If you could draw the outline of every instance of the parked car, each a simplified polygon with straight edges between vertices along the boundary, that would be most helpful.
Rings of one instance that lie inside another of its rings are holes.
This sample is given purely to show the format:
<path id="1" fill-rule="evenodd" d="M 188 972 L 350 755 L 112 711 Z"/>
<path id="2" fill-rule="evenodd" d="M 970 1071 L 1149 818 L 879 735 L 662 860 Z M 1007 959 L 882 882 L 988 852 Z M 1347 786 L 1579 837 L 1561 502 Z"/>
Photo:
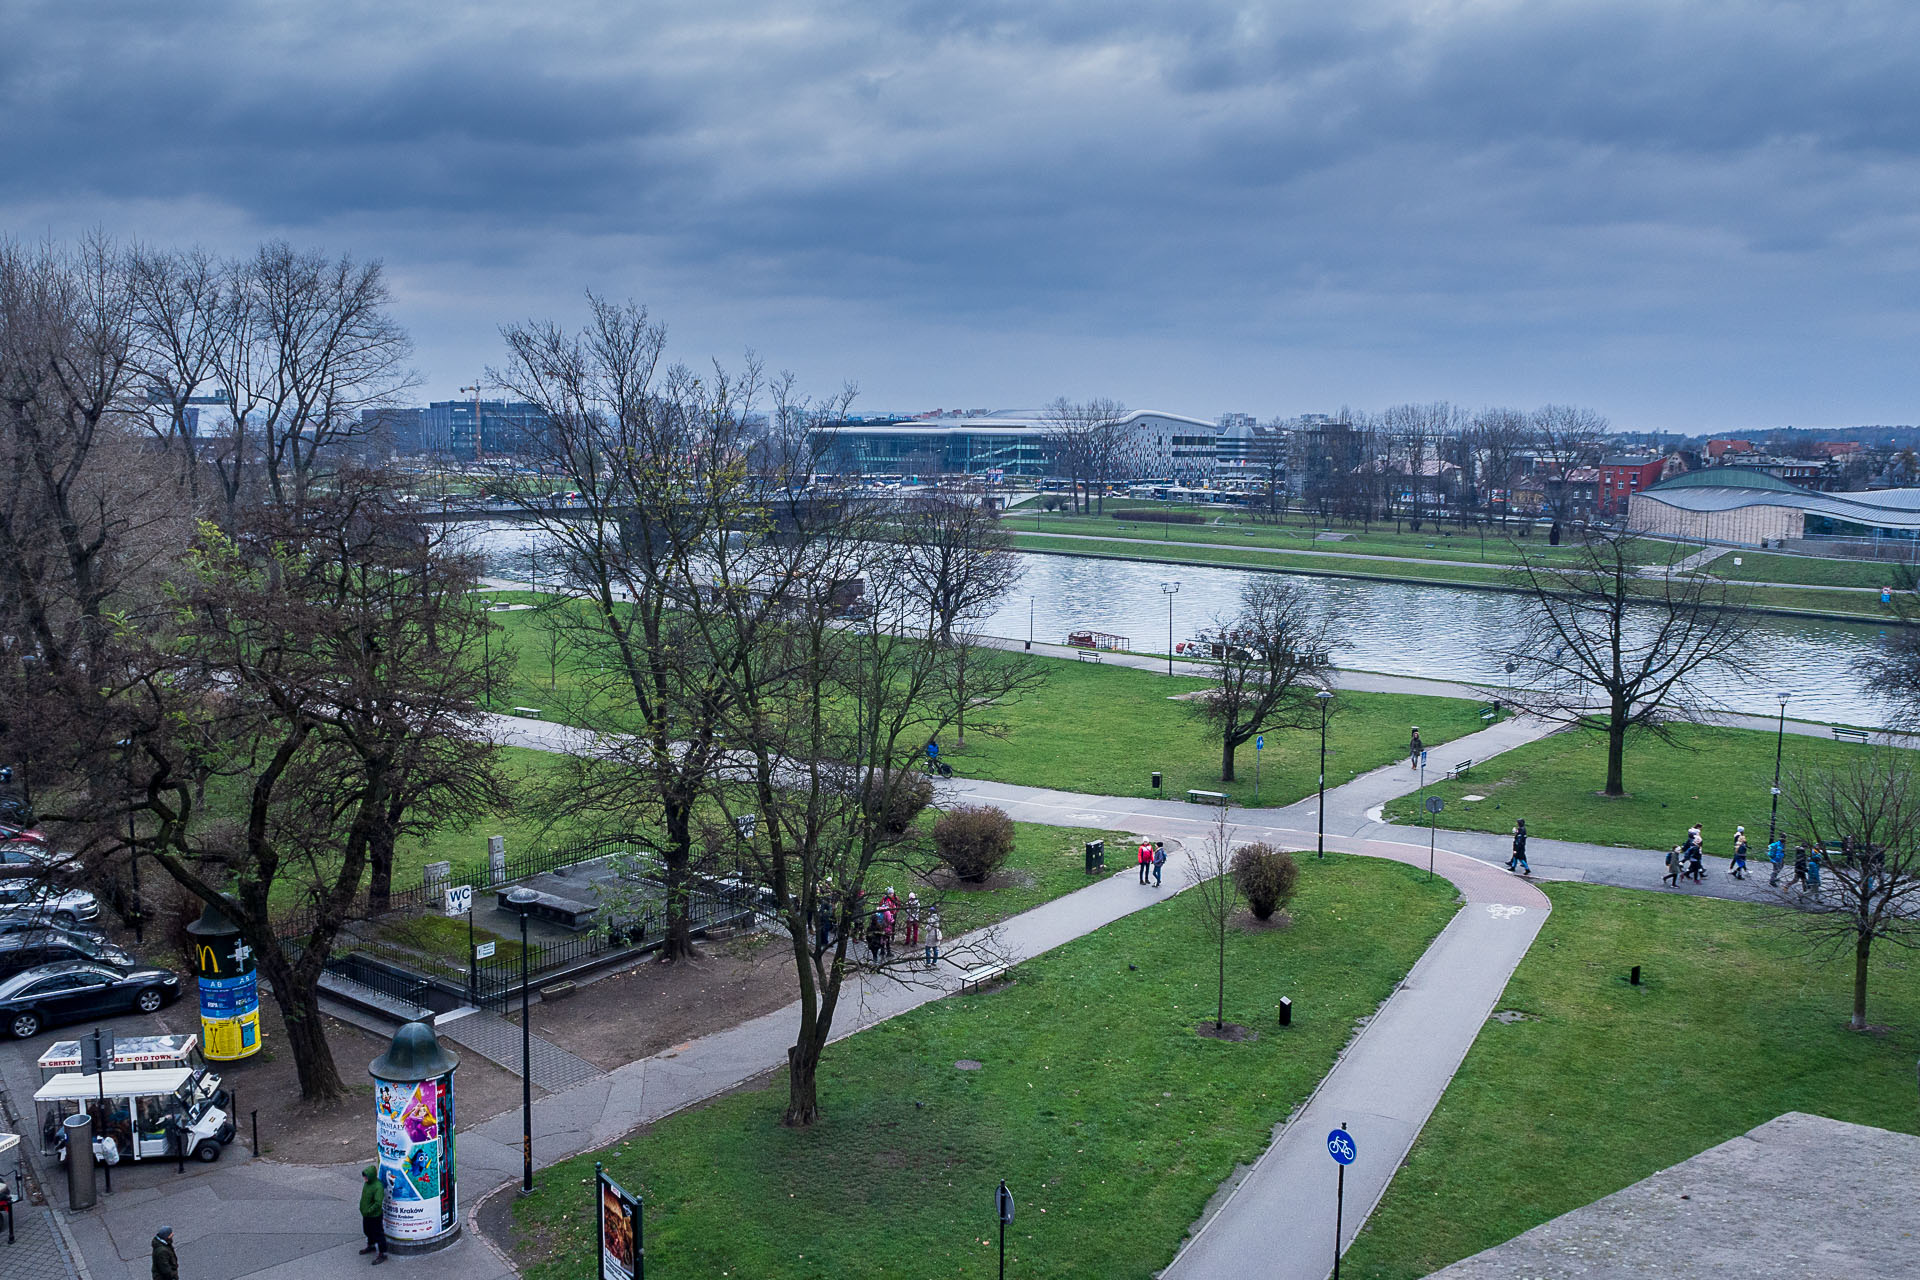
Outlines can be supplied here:
<path id="1" fill-rule="evenodd" d="M 136 958 L 118 946 L 104 940 L 53 927 L 11 933 L 0 937 L 0 981 L 30 969 L 53 964 L 78 962 L 99 964 L 124 972 L 140 966 Z"/>
<path id="2" fill-rule="evenodd" d="M 30 832 L 10 837 L 0 837 L 0 878 L 36 875 L 55 871 L 74 876 L 84 869 L 71 852 L 54 852 L 39 838 L 39 832 Z M 37 838 L 31 840 L 24 838 L 27 834 Z"/>
<path id="3" fill-rule="evenodd" d="M 105 932 L 95 924 L 75 924 L 70 926 L 56 925 L 24 913 L 17 916 L 0 914 L 0 943 L 17 934 L 46 932 L 50 931 L 81 938 L 91 942 L 105 941 Z"/>
<path id="4" fill-rule="evenodd" d="M 92 893 L 78 890 L 67 890 L 44 884 L 0 881 L 0 919 L 27 920 L 66 927 L 95 918 L 99 913 L 99 903 Z"/>
<path id="5" fill-rule="evenodd" d="M 0 1025 L 17 1038 L 31 1038 L 44 1028 L 130 1010 L 151 1013 L 180 997 L 180 977 L 169 970 L 139 966 L 125 973 L 94 963 L 67 963 L 33 969 L 0 982 Z"/>

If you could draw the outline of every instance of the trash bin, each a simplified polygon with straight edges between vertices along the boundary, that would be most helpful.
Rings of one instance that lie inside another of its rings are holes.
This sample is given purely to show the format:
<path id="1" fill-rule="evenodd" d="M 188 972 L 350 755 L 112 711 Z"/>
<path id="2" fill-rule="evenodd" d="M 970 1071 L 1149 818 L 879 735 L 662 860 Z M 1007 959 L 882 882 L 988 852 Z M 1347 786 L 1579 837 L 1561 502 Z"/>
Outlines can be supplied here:
<path id="1" fill-rule="evenodd" d="M 1104 840 L 1097 840 L 1084 843 L 1086 874 L 1091 875 L 1104 869 Z"/>

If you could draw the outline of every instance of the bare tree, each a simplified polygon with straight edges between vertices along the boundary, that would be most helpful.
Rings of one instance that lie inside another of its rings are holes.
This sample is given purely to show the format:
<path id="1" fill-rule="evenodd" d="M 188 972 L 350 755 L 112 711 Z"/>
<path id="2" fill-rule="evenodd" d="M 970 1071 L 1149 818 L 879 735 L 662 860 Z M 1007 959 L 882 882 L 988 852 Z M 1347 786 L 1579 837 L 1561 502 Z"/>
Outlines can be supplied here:
<path id="1" fill-rule="evenodd" d="M 1405 404 L 1392 406 L 1379 415 L 1373 427 L 1385 441 L 1390 452 L 1398 457 L 1408 480 L 1411 503 L 1410 515 L 1413 529 L 1418 532 L 1429 513 L 1429 496 L 1435 489 L 1443 439 L 1458 436 L 1464 425 L 1464 414 L 1448 402 L 1434 402 L 1427 404 Z"/>
<path id="2" fill-rule="evenodd" d="M 1478 484 L 1476 491 L 1484 493 L 1484 500 L 1490 509 L 1493 505 L 1493 494 L 1497 489 L 1505 494 L 1500 506 L 1502 524 L 1512 504 L 1511 496 L 1515 472 L 1520 458 L 1533 439 L 1533 428 L 1528 416 L 1520 410 L 1496 407 L 1481 410 L 1474 418 L 1467 434 Z"/>
<path id="3" fill-rule="evenodd" d="M 132 311 L 132 360 L 138 370 L 149 405 L 163 415 L 153 428 L 167 453 L 178 452 L 180 471 L 191 501 L 197 501 L 200 475 L 196 412 L 191 402 L 209 389 L 216 376 L 222 317 L 227 304 L 228 272 L 209 254 L 199 250 L 172 251 L 143 246 L 132 249 L 126 256 L 126 274 Z"/>
<path id="4" fill-rule="evenodd" d="M 1670 723 L 1697 719 L 1712 707 L 1697 686 L 1697 677 L 1712 670 L 1745 671 L 1740 651 L 1751 625 L 1741 597 L 1713 579 L 1674 573 L 1658 564 L 1643 572 L 1637 556 L 1642 545 L 1629 535 L 1613 533 L 1583 539 L 1569 557 L 1547 561 L 1525 553 L 1511 577 L 1526 603 L 1509 639 L 1495 650 L 1512 671 L 1515 702 L 1534 712 L 1605 733 L 1609 744 L 1605 795 L 1624 795 L 1623 754 L 1629 733 L 1642 730 L 1671 741 Z"/>
<path id="5" fill-rule="evenodd" d="M 1211 725 L 1222 741 L 1221 778 L 1234 781 L 1236 748 L 1267 729 L 1300 727 L 1319 721 L 1312 695 L 1331 678 L 1331 652 L 1345 642 L 1336 623 L 1313 607 L 1307 592 L 1292 580 L 1255 574 L 1243 589 L 1239 611 L 1231 617 L 1219 618 L 1197 638 L 1200 655 L 1216 660 L 1217 680 L 1190 704 L 1194 713 Z"/>
<path id="6" fill-rule="evenodd" d="M 1826 848 L 1820 893 L 1810 893 L 1804 885 L 1779 891 L 1800 933 L 1822 950 L 1853 953 L 1854 975 L 1851 1028 L 1866 1030 L 1870 959 L 1873 944 L 1880 940 L 1909 949 L 1920 944 L 1920 777 L 1907 750 L 1877 748 L 1847 765 L 1794 770 L 1783 789 L 1788 798 L 1787 830 L 1797 839 Z"/>
<path id="7" fill-rule="evenodd" d="M 1044 444 L 1057 472 L 1068 479 L 1076 510 L 1094 511 L 1097 491 L 1100 510 L 1104 510 L 1104 488 L 1130 456 L 1122 423 L 1127 411 L 1123 403 L 1102 397 L 1074 403 L 1063 397 L 1055 399 L 1042 411 Z"/>
<path id="8" fill-rule="evenodd" d="M 1187 894 L 1196 920 L 1203 934 L 1216 953 L 1217 975 L 1215 1032 L 1224 1030 L 1224 1000 L 1227 934 L 1229 925 L 1238 908 L 1239 896 L 1233 882 L 1232 867 L 1236 831 L 1227 825 L 1226 810 L 1221 808 L 1214 825 L 1191 858 L 1188 869 L 1190 887 Z"/>
<path id="9" fill-rule="evenodd" d="M 1576 470 L 1597 466 L 1603 449 L 1609 422 L 1594 410 L 1576 406 L 1547 404 L 1530 414 L 1537 459 L 1545 481 L 1546 502 L 1553 519 L 1564 526 L 1577 514 L 1573 493 L 1572 475 Z"/>

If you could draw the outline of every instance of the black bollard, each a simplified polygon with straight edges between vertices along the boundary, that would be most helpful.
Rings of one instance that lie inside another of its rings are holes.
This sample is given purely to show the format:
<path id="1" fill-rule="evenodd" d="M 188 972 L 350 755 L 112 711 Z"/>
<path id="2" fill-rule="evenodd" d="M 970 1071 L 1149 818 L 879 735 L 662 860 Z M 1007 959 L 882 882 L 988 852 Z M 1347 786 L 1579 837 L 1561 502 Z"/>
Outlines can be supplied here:
<path id="1" fill-rule="evenodd" d="M 1292 1000 L 1288 997 L 1282 997 L 1279 1004 L 1278 1019 L 1280 1026 L 1286 1027 L 1291 1025 L 1292 1017 Z"/>
<path id="2" fill-rule="evenodd" d="M 1641 966 L 1636 965 L 1631 968 L 1630 977 L 1630 985 L 1638 986 L 1641 985 Z"/>
<path id="3" fill-rule="evenodd" d="M 257 1110 L 250 1112 L 252 1129 L 252 1154 L 256 1157 L 260 1154 L 258 1130 Z"/>

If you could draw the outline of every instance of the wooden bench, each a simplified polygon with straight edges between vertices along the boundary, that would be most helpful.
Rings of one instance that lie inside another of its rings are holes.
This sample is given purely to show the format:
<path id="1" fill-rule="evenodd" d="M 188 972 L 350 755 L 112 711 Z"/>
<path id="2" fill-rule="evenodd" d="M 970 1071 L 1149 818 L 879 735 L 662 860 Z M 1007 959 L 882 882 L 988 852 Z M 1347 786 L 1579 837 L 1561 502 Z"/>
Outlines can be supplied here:
<path id="1" fill-rule="evenodd" d="M 1094 649 L 1076 648 L 1075 652 L 1078 659 L 1086 661 L 1103 662 L 1101 651 Z"/>
<path id="2" fill-rule="evenodd" d="M 1870 734 L 1868 730 L 1838 726 L 1833 726 L 1831 730 L 1834 739 L 1862 743 L 1868 742 Z"/>
<path id="3" fill-rule="evenodd" d="M 1190 789 L 1185 793 L 1189 803 L 1206 803 L 1226 807 L 1230 802 L 1230 797 L 1225 793 L 1214 791 L 1198 789 Z"/>
<path id="4" fill-rule="evenodd" d="M 1444 776 L 1447 781 L 1457 780 L 1465 776 L 1473 766 L 1474 761 L 1470 759 L 1465 759 L 1448 769 Z"/>
<path id="5" fill-rule="evenodd" d="M 962 975 L 958 989 L 963 992 L 978 988 L 990 981 L 1004 974 L 1009 966 L 1005 963 L 982 966 L 969 970 Z"/>
<path id="6" fill-rule="evenodd" d="M 528 707 L 514 707 L 513 711 L 515 715 L 527 718 L 539 718 L 541 714 L 541 709 Z"/>
<path id="7" fill-rule="evenodd" d="M 529 916 L 549 921 L 571 929 L 581 929 L 590 925 L 598 910 L 597 906 L 543 892 L 533 891 L 533 899 L 526 904 Z M 510 900 L 509 894 L 513 890 L 501 890 L 496 894 L 499 910 L 518 915 L 520 904 Z"/>

